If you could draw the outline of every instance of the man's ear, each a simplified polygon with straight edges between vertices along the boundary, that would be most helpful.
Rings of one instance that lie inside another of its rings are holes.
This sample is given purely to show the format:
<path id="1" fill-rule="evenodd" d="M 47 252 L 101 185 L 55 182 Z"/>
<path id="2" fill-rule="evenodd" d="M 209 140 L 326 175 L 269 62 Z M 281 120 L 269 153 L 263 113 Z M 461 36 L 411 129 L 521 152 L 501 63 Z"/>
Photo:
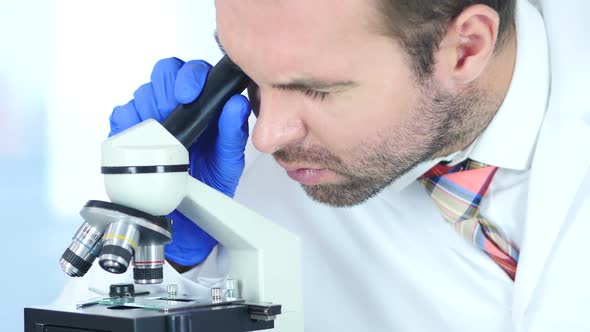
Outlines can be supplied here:
<path id="1" fill-rule="evenodd" d="M 447 32 L 440 45 L 438 53 L 438 73 L 444 81 L 455 87 L 467 85 L 477 79 L 483 72 L 493 56 L 497 41 L 500 21 L 498 13 L 493 9 L 487 6 L 478 4 L 467 8 L 450 22 L 447 28 Z"/>

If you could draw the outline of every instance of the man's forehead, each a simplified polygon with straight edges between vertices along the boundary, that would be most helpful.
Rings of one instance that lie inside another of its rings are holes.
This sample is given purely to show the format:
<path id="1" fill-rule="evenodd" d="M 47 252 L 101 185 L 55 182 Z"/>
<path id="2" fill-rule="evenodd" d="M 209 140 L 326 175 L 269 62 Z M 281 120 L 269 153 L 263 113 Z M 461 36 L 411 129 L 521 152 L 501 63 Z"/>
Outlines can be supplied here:
<path id="1" fill-rule="evenodd" d="M 239 31 L 246 33 L 250 32 L 259 36 L 269 36 L 300 39 L 300 41 L 311 40 L 315 37 L 336 37 L 364 30 L 367 15 L 363 15 L 368 6 L 366 0 L 254 0 L 250 1 L 236 0 L 217 0 L 217 21 L 221 36 L 225 39 L 224 26 L 233 26 Z"/>
<path id="2" fill-rule="evenodd" d="M 368 9 L 372 7 L 374 0 L 324 0 L 320 1 L 316 0 L 252 0 L 248 1 L 238 0 L 215 0 L 217 10 L 227 12 L 232 11 L 239 14 L 247 16 L 251 16 L 256 19 L 271 20 L 280 16 L 285 17 L 309 20 L 327 19 L 351 15 L 360 18 L 360 15 Z M 263 14 L 276 14 L 267 17 Z M 282 20 L 279 22 L 288 23 Z M 284 16 L 284 14 L 289 14 L 288 16 Z"/>
<path id="3" fill-rule="evenodd" d="M 273 72 L 287 73 L 294 71 L 308 70 L 312 72 L 317 72 L 312 63 L 320 61 L 322 56 L 332 57 L 350 52 L 350 46 L 355 44 L 369 30 L 366 26 L 367 16 L 363 11 L 369 12 L 367 0 L 254 0 L 250 1 L 236 0 L 217 0 L 217 30 L 219 39 L 223 47 L 238 65 L 259 63 L 251 66 L 259 69 L 261 65 L 271 68 Z M 246 66 L 245 70 L 251 69 Z"/>

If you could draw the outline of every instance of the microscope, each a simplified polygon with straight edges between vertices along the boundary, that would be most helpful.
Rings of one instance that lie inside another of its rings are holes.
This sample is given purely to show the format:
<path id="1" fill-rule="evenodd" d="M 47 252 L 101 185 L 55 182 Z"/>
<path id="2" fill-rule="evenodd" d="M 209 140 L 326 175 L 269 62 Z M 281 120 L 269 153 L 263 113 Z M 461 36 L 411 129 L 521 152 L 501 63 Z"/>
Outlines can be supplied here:
<path id="1" fill-rule="evenodd" d="M 200 96 L 193 103 L 179 105 L 162 124 L 150 118 L 106 140 L 102 145 L 102 172 L 106 191 L 111 202 L 90 200 L 79 212 L 84 221 L 60 259 L 61 269 L 71 277 L 83 277 L 97 259 L 101 268 L 111 273 L 120 274 L 132 267 L 134 283 L 140 285 L 163 284 L 164 245 L 172 240 L 171 221 L 164 216 L 177 209 L 218 241 L 229 254 L 229 271 L 223 287 L 211 288 L 211 297 L 179 295 L 174 284 L 169 284 L 166 293 L 136 292 L 133 284 L 112 284 L 108 296 L 70 305 L 53 305 L 25 308 L 25 332 L 164 332 L 251 331 L 269 329 L 284 332 L 303 332 L 301 248 L 297 237 L 259 215 L 190 176 L 188 149 L 212 121 L 217 121 L 223 106 L 230 97 L 243 91 L 251 80 L 226 56 L 212 68 Z"/>

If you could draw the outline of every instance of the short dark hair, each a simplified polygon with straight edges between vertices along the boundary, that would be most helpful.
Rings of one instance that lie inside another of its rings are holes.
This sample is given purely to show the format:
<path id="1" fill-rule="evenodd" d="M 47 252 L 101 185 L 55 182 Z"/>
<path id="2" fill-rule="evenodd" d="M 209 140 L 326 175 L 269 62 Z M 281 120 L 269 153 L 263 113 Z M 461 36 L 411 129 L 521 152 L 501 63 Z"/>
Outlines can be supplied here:
<path id="1" fill-rule="evenodd" d="M 513 30 L 516 0 L 377 0 L 381 17 L 381 26 L 385 28 L 384 32 L 398 40 L 407 53 L 412 66 L 419 79 L 425 79 L 432 75 L 435 59 L 434 55 L 447 31 L 448 24 L 469 6 L 477 4 L 482 4 L 490 7 L 498 12 L 500 23 L 496 51 L 501 49 Z"/>

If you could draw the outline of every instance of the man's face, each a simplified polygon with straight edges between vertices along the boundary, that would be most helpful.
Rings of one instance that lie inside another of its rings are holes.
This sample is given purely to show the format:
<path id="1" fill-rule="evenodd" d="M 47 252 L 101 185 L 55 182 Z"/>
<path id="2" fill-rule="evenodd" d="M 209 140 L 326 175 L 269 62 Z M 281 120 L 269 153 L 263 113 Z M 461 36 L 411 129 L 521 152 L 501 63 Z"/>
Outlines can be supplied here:
<path id="1" fill-rule="evenodd" d="M 217 30 L 220 41 L 228 55 L 253 79 L 257 86 L 251 99 L 258 117 L 253 134 L 253 143 L 262 152 L 271 153 L 292 179 L 300 182 L 307 193 L 315 200 L 337 206 L 348 206 L 362 203 L 419 163 L 433 158 L 463 133 L 451 130 L 456 117 L 469 115 L 472 104 L 477 102 L 477 94 L 453 95 L 444 91 L 436 78 L 418 84 L 402 49 L 392 38 L 376 33 L 377 15 L 367 0 L 300 0 L 294 1 L 272 0 L 245 1 L 241 0 L 217 0 Z"/>

